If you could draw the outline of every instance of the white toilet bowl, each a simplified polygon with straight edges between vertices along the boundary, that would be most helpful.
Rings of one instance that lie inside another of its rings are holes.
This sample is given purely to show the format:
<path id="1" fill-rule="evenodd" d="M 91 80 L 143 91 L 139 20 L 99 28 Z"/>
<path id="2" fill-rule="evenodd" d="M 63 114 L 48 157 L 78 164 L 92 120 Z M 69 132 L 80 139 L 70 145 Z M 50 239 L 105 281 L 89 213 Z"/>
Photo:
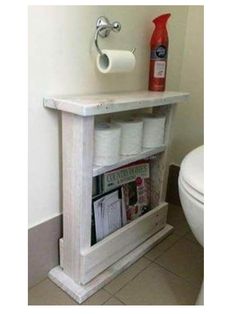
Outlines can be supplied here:
<path id="1" fill-rule="evenodd" d="M 204 233 L 203 229 L 204 225 L 204 146 L 200 146 L 192 151 L 187 155 L 186 155 L 181 164 L 179 177 L 178 182 L 180 199 L 183 209 L 185 215 L 189 225 L 194 235 L 200 244 L 204 247 Z M 203 284 L 197 300 L 196 304 L 203 304 Z"/>

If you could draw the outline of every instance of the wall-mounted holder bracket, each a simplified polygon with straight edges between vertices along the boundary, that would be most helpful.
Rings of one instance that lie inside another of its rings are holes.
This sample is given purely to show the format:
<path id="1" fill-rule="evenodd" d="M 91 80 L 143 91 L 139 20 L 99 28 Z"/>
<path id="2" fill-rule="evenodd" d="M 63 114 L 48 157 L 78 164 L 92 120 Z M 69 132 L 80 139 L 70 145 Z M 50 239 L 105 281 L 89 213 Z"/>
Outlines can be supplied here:
<path id="1" fill-rule="evenodd" d="M 111 31 L 115 32 L 119 32 L 121 30 L 121 26 L 120 22 L 116 21 L 115 21 L 112 23 L 110 23 L 108 19 L 106 17 L 102 16 L 97 19 L 96 26 L 95 39 L 94 37 L 95 45 L 97 50 L 100 55 L 103 55 L 102 51 L 99 47 L 98 42 L 98 36 L 102 37 L 100 38 L 104 38 L 108 37 Z M 136 49 L 135 47 L 132 51 L 132 53 L 134 53 Z"/>

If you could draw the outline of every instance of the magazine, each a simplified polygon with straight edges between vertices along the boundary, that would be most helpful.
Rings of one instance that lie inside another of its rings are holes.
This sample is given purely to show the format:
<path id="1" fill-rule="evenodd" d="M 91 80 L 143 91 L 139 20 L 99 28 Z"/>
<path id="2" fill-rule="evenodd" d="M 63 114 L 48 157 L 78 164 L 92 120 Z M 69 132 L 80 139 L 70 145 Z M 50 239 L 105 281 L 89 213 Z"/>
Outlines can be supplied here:
<path id="1" fill-rule="evenodd" d="M 93 198 L 93 203 L 92 226 L 92 245 L 97 242 L 101 240 L 108 235 L 113 232 L 122 227 L 126 222 L 126 214 L 123 213 L 124 208 L 122 200 L 122 195 L 121 188 L 99 195 Z M 125 221 L 123 220 L 125 216 Z"/>
<path id="2" fill-rule="evenodd" d="M 123 212 L 125 212 L 124 216 L 126 215 L 126 223 L 131 221 L 144 214 L 150 210 L 150 165 L 147 160 L 143 160 L 128 165 L 110 172 L 108 172 L 103 175 L 103 188 L 104 192 L 108 191 L 113 188 L 121 187 L 122 195 L 122 203 L 124 208 Z M 125 216 L 122 220 L 125 221 Z"/>

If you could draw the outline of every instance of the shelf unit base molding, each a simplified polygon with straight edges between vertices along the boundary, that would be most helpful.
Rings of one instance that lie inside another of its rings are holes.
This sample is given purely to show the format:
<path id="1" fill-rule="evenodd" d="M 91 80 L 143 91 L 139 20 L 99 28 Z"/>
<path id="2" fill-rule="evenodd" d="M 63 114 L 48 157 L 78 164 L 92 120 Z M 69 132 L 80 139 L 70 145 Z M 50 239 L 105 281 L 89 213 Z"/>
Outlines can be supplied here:
<path id="1" fill-rule="evenodd" d="M 171 225 L 167 224 L 164 228 L 148 239 L 125 256 L 109 267 L 85 285 L 78 284 L 73 281 L 69 276 L 64 273 L 63 269 L 59 266 L 55 267 L 49 272 L 48 277 L 58 286 L 74 299 L 77 303 L 81 303 L 84 301 L 104 286 L 123 271 L 131 265 L 147 252 L 159 242 L 172 233 L 174 228 Z"/>

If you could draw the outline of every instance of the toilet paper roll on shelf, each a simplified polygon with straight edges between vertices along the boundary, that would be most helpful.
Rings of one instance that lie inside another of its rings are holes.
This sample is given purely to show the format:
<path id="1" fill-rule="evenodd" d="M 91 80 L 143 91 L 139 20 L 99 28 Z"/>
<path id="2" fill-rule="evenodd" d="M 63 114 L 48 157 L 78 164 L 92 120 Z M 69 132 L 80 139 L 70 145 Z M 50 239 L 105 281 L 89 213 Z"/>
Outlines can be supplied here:
<path id="1" fill-rule="evenodd" d="M 112 120 L 112 124 L 113 123 L 120 126 L 121 128 L 121 139 L 120 154 L 124 156 L 127 155 L 132 155 L 140 153 L 142 149 L 142 138 L 143 126 L 143 122 L 141 119 L 129 118 L 127 119 Z"/>
<path id="2" fill-rule="evenodd" d="M 165 123 L 166 117 L 164 116 L 157 116 L 150 114 L 152 115 L 147 115 L 142 117 L 143 123 L 143 131 L 142 146 L 145 148 L 154 148 L 163 145 L 164 141 L 165 129 Z"/>
<path id="3" fill-rule="evenodd" d="M 103 73 L 113 73 L 130 72 L 134 69 L 136 61 L 133 52 L 124 50 L 108 50 L 104 49 L 101 56 L 100 53 L 97 57 L 97 66 L 99 71 Z"/>
<path id="4" fill-rule="evenodd" d="M 100 166 L 106 166 L 114 164 L 118 162 L 120 158 L 120 142 L 121 130 L 120 126 L 115 124 L 109 123 L 99 123 L 95 125 L 94 138 L 94 164 Z"/>

